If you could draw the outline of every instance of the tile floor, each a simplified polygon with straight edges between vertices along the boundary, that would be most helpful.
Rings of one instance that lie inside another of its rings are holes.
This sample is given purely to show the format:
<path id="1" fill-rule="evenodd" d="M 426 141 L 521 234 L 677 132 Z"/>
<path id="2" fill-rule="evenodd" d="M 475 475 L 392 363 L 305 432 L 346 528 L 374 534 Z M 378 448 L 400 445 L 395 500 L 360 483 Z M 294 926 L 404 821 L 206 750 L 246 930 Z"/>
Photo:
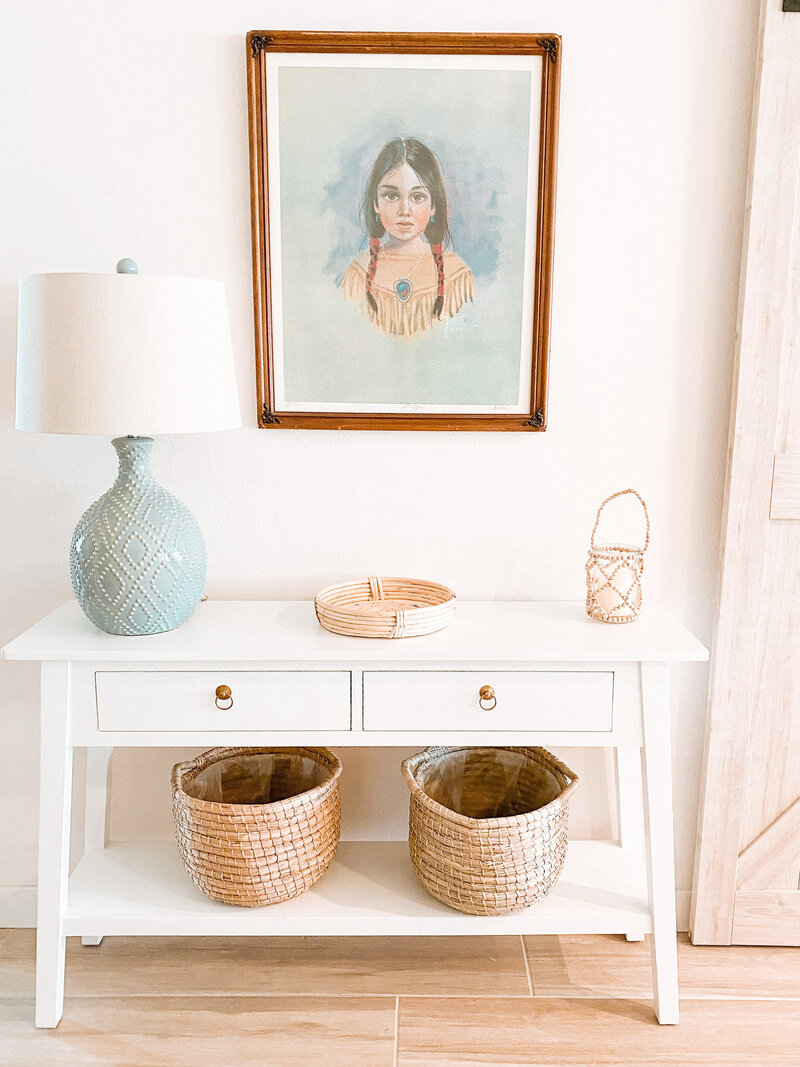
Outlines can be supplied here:
<path id="1" fill-rule="evenodd" d="M 800 1064 L 800 949 L 694 947 L 682 936 L 679 946 L 682 1021 L 678 1027 L 658 1027 L 651 1010 L 649 946 L 615 937 L 335 938 L 107 938 L 98 948 L 82 947 L 76 938 L 68 941 L 65 1014 L 56 1031 L 36 1031 L 33 1025 L 34 932 L 26 930 L 0 931 L 0 1063 L 5 1067 L 144 1067 L 179 1064 L 191 1067 L 238 1067 L 249 1064 L 380 1067 L 421 1065 L 682 1064 Z"/>

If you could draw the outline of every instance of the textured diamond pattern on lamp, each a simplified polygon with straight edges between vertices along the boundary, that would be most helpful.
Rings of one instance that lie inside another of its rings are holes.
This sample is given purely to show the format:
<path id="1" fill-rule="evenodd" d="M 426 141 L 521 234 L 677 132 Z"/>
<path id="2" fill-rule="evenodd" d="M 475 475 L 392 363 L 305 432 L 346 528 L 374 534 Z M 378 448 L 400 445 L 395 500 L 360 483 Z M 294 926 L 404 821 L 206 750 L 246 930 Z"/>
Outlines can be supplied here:
<path id="1" fill-rule="evenodd" d="M 148 464 L 153 442 L 150 438 L 120 438 L 113 441 L 119 457 L 119 472 L 115 485 L 84 513 L 74 533 L 70 554 L 70 571 L 76 596 L 86 615 L 105 632 L 124 635 L 137 635 L 163 632 L 179 626 L 193 613 L 202 595 L 206 576 L 206 550 L 197 520 L 184 504 L 154 481 Z"/>

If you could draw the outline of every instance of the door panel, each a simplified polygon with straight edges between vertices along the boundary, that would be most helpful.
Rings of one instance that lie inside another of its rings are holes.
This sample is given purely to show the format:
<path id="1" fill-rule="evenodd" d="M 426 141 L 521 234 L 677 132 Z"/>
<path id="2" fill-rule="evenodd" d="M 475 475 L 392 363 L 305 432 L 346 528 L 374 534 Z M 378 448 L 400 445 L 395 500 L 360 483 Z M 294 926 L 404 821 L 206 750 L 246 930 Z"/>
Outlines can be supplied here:
<path id="1" fill-rule="evenodd" d="M 800 944 L 800 15 L 783 14 L 780 0 L 762 0 L 761 37 L 754 108 L 728 469 L 724 511 L 719 607 L 712 660 L 705 766 L 690 926 L 695 944 Z"/>

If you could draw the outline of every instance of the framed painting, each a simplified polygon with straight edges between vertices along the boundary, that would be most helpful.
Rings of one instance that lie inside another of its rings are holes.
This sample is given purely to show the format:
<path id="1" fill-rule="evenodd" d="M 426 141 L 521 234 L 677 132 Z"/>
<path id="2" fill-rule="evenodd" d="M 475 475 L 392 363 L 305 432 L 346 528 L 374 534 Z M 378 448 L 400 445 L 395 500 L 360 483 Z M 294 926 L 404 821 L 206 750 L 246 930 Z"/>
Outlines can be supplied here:
<path id="1" fill-rule="evenodd" d="M 344 429 L 545 430 L 547 423 L 547 392 L 561 40 L 557 35 L 462 35 L 342 34 L 253 31 L 247 35 L 255 325 L 259 426 Z"/>

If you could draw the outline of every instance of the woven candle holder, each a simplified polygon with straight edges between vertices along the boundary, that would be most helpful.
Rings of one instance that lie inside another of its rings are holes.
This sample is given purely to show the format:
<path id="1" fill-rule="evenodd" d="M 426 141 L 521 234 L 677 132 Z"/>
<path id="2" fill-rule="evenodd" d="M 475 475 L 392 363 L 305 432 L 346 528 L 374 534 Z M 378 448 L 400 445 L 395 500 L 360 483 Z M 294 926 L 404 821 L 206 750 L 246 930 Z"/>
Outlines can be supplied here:
<path id="1" fill-rule="evenodd" d="M 650 537 L 650 523 L 646 505 L 641 496 L 634 489 L 627 489 L 610 495 L 600 506 L 592 533 L 586 568 L 587 592 L 586 610 L 588 615 L 595 619 L 608 623 L 626 623 L 637 619 L 642 603 L 642 591 L 641 578 L 644 566 L 644 554 L 648 546 Z M 595 540 L 602 512 L 606 505 L 616 498 L 628 494 L 635 495 L 643 507 L 646 523 L 646 533 L 643 547 L 617 543 L 597 544 Z"/>

